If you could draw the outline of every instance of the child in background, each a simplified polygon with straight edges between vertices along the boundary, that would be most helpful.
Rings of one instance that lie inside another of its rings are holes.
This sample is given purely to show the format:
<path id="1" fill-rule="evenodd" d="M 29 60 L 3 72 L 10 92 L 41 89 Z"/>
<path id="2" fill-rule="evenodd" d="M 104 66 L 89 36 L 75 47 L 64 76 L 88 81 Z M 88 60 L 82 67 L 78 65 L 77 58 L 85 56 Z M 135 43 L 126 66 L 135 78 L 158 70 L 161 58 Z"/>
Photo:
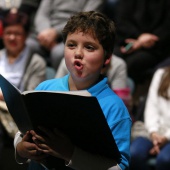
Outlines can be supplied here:
<path id="1" fill-rule="evenodd" d="M 121 154 L 121 161 L 119 164 L 113 160 L 102 156 L 87 152 L 76 146 L 68 137 L 58 130 L 50 131 L 48 129 L 42 128 L 40 129 L 48 136 L 46 137 L 41 135 L 32 130 L 26 133 L 22 139 L 22 135 L 19 131 L 15 137 L 14 144 L 16 151 L 16 158 L 18 163 L 24 163 L 29 159 L 39 162 L 36 165 L 42 166 L 39 163 L 43 162 L 47 155 L 51 155 L 58 158 L 65 160 L 66 166 L 78 170 L 110 170 L 108 169 L 117 170 L 123 170 L 128 169 L 130 157 L 130 143 L 131 121 L 130 116 L 125 106 L 120 98 L 109 87 L 107 78 L 100 74 L 102 69 L 109 64 L 113 51 L 115 35 L 115 27 L 113 22 L 104 15 L 98 12 L 90 11 L 88 12 L 80 12 L 70 18 L 63 30 L 63 39 L 65 44 L 64 55 L 67 68 L 68 68 L 69 74 L 63 77 L 46 81 L 40 84 L 35 90 L 62 91 L 86 90 L 93 96 L 97 98 L 111 131 L 119 150 Z M 33 143 L 29 142 L 31 138 L 35 142 Z"/>
<path id="2" fill-rule="evenodd" d="M 170 66 L 167 67 L 158 69 L 154 74 L 152 81 L 149 88 L 149 91 L 146 102 L 144 114 L 144 123 L 146 130 L 147 136 L 145 135 L 138 135 L 138 137 L 132 142 L 131 147 L 131 170 L 145 170 L 149 169 L 149 166 L 147 162 L 149 158 L 154 157 L 156 158 L 156 164 L 155 166 L 156 170 L 169 170 L 170 168 L 170 122 L 169 124 L 170 116 Z"/>

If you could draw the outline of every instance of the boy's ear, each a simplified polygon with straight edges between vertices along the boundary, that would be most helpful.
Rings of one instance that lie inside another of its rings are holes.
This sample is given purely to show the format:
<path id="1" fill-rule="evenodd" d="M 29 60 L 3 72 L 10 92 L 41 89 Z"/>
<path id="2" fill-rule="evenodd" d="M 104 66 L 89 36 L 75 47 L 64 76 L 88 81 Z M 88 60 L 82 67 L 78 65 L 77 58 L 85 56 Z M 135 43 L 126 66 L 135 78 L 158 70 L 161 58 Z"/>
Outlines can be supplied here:
<path id="1" fill-rule="evenodd" d="M 105 66 L 106 66 L 110 63 L 112 55 L 110 57 L 105 60 L 104 65 Z"/>

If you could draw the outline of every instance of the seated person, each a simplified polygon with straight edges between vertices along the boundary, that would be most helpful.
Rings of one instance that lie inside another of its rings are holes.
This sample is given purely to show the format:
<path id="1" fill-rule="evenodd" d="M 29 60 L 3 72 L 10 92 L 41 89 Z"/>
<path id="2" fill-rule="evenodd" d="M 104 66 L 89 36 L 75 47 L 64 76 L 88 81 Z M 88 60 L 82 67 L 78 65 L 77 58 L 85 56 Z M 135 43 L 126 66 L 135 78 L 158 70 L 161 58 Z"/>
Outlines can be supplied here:
<path id="1" fill-rule="evenodd" d="M 116 13 L 117 33 L 117 37 L 115 45 L 114 52 L 117 56 L 122 57 L 126 61 L 127 65 L 128 76 L 134 81 L 136 85 L 141 84 L 147 80 L 150 80 L 152 77 L 152 69 L 158 64 L 168 57 L 170 52 L 169 50 L 170 32 L 169 30 L 170 26 L 170 9 L 169 11 L 170 1 L 168 0 L 136 0 L 120 0 L 116 8 Z"/>
<path id="2" fill-rule="evenodd" d="M 155 73 L 151 83 L 150 86 L 149 91 L 146 102 L 144 113 L 144 123 L 143 134 L 136 136 L 136 138 L 132 141 L 131 148 L 131 170 L 144 170 L 149 168 L 147 162 L 149 158 L 154 157 L 156 158 L 156 170 L 169 170 L 170 168 L 170 122 L 169 124 L 170 116 L 169 112 L 170 108 L 170 66 L 167 67 L 158 69 Z"/>
<path id="3" fill-rule="evenodd" d="M 1 74 L 9 81 L 21 91 L 29 90 L 33 90 L 41 81 L 45 80 L 46 72 L 46 64 L 44 60 L 41 56 L 30 51 L 29 47 L 25 44 L 26 39 L 29 32 L 29 19 L 27 15 L 23 13 L 19 12 L 15 9 L 13 9 L 4 17 L 3 22 L 3 37 L 4 49 L 0 50 L 0 74 Z M 0 92 L 0 100 L 2 103 L 3 99 L 3 95 L 1 91 Z"/>

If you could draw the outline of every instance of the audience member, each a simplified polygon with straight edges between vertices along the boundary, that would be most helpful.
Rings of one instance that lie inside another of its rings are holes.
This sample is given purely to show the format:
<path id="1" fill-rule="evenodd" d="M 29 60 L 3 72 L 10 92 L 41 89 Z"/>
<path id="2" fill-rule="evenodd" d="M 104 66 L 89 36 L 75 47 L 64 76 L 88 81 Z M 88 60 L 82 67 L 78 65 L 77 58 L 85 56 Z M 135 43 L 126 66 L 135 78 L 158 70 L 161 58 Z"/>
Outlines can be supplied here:
<path id="1" fill-rule="evenodd" d="M 22 137 L 20 132 L 17 133 L 14 142 L 16 150 L 16 160 L 24 163 L 28 158 L 42 162 L 47 155 L 51 155 L 66 160 L 67 166 L 77 170 L 82 169 L 91 170 L 89 169 L 98 170 L 114 169 L 117 170 L 126 170 L 129 166 L 129 161 L 130 157 L 129 153 L 130 143 L 131 120 L 128 112 L 122 101 L 117 96 L 109 87 L 107 82 L 107 78 L 100 74 L 103 67 L 109 64 L 113 50 L 115 31 L 114 22 L 101 13 L 93 11 L 89 12 L 80 12 L 69 19 L 63 30 L 63 38 L 65 45 L 64 51 L 66 64 L 70 74 L 63 77 L 50 80 L 43 82 L 35 90 L 53 90 L 62 91 L 85 90 L 92 95 L 96 97 L 99 103 L 113 135 L 116 143 L 121 154 L 121 159 L 119 164 L 113 160 L 100 155 L 94 154 L 80 148 L 73 143 L 64 135 L 63 139 L 63 133 L 56 130 L 54 134 L 51 130 L 47 135 L 47 129 L 42 131 L 49 137 L 41 136 L 32 130 L 30 131 Z M 35 143 L 29 143 L 31 138 Z M 57 148 L 56 145 L 56 140 L 57 142 Z"/>
<path id="2" fill-rule="evenodd" d="M 60 62 L 63 57 L 63 53 L 64 45 L 62 41 L 61 32 L 69 17 L 79 11 L 99 10 L 102 9 L 103 5 L 103 0 L 68 0 L 42 0 L 39 7 L 35 17 L 34 23 L 34 30 L 27 40 L 27 44 L 35 51 L 42 55 L 46 59 L 47 63 L 57 70 L 58 66 Z"/>
<path id="3" fill-rule="evenodd" d="M 9 81 L 20 90 L 22 91 L 27 90 L 33 90 L 41 81 L 45 80 L 46 70 L 46 64 L 43 58 L 37 54 L 34 54 L 34 53 L 30 51 L 29 47 L 25 45 L 25 43 L 27 36 L 29 32 L 29 19 L 27 15 L 23 13 L 19 12 L 15 9 L 13 9 L 4 17 L 3 22 L 3 39 L 4 47 L 5 48 L 0 51 L 0 74 L 1 74 Z M 1 91 L 0 93 L 0 100 L 2 103 L 3 99 L 3 95 Z"/>
<path id="4" fill-rule="evenodd" d="M 169 52 L 170 30 L 169 32 L 170 26 L 170 13 L 169 9 L 170 5 L 170 1 L 168 0 L 127 0 L 119 0 L 117 7 L 116 17 L 117 29 L 117 38 L 114 53 L 121 57 L 125 60 L 127 64 L 128 76 L 133 79 L 136 84 L 142 83 L 146 79 L 145 75 L 149 76 L 149 70 L 152 70 L 153 68 L 167 57 L 169 56 Z"/>
<path id="5" fill-rule="evenodd" d="M 167 67 L 158 69 L 155 73 L 152 80 L 146 102 L 144 113 L 144 123 L 145 127 L 143 129 L 144 134 L 143 135 L 139 135 L 137 138 L 132 141 L 131 148 L 131 170 L 147 170 L 148 166 L 147 162 L 149 158 L 154 157 L 156 158 L 156 170 L 169 170 L 170 168 L 170 122 L 169 124 L 170 116 L 169 112 L 170 106 L 170 66 Z"/>

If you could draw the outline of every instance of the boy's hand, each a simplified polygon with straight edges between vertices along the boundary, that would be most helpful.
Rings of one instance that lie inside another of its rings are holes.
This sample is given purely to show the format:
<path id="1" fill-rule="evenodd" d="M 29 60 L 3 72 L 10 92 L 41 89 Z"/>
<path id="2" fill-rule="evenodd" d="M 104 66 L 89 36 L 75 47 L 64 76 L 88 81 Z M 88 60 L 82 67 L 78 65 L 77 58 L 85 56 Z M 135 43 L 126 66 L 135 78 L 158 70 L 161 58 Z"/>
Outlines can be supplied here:
<path id="1" fill-rule="evenodd" d="M 69 138 L 61 132 L 59 130 L 55 129 L 52 131 L 48 129 L 40 127 L 39 129 L 47 136 L 41 136 L 35 133 L 36 132 L 32 130 L 30 133 L 32 134 L 33 138 L 32 138 L 33 140 L 42 151 L 43 153 L 51 155 L 59 158 L 64 159 L 64 160 L 69 162 L 72 156 L 74 150 L 74 146 L 71 142 Z"/>
<path id="2" fill-rule="evenodd" d="M 16 150 L 17 150 L 17 154 L 21 157 L 27 159 L 32 159 L 38 161 L 39 161 L 46 157 L 45 153 L 44 155 L 43 153 L 38 146 L 34 143 L 30 142 L 32 137 L 32 136 L 29 131 L 24 135 L 24 136 L 21 142 L 19 143 L 18 144 Z"/>
<path id="3" fill-rule="evenodd" d="M 0 92 L 0 100 L 4 101 L 4 99 L 1 89 Z"/>

